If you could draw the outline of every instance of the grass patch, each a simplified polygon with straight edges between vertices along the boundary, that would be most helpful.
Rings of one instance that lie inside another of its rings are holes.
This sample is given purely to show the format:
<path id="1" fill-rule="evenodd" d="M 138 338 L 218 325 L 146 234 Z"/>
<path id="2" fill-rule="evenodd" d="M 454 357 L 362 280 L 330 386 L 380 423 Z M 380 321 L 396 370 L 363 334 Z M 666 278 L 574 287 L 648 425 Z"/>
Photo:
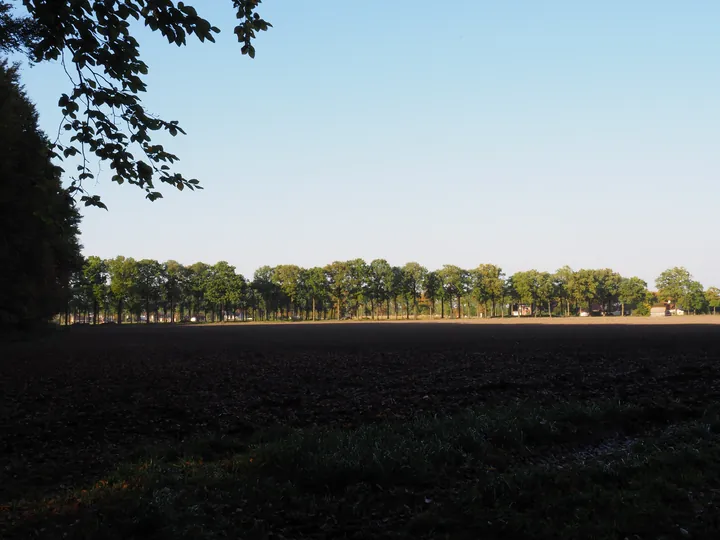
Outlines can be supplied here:
<path id="1" fill-rule="evenodd" d="M 717 410 L 693 410 L 673 403 L 638 405 L 610 404 L 569 404 L 548 408 L 518 407 L 468 411 L 450 418 L 425 416 L 404 423 L 368 425 L 352 430 L 311 429 L 260 433 L 248 439 L 215 439 L 190 443 L 169 450 L 147 452 L 94 485 L 51 501 L 17 501 L 4 510 L 0 523 L 7 538 L 259 538 L 468 538 L 508 536 L 523 538 L 710 538 L 720 531 L 717 518 L 720 501 L 720 417 Z"/>

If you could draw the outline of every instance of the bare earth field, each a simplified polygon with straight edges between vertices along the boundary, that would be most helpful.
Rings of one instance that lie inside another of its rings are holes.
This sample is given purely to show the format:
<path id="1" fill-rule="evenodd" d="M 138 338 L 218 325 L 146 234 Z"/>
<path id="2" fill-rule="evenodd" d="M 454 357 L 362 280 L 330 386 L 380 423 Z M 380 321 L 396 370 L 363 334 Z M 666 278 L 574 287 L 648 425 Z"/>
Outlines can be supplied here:
<path id="1" fill-rule="evenodd" d="M 663 428 L 669 422 L 697 419 L 720 400 L 720 316 L 658 319 L 548 319 L 520 321 L 404 322 L 171 326 L 73 327 L 34 343 L 0 344 L 0 510 L 87 484 L 91 485 L 121 464 L 133 460 L 144 449 L 206 438 L 246 439 L 277 427 L 359 430 L 369 426 L 408 422 L 419 417 L 452 417 L 464 411 L 523 405 L 551 409 L 561 404 L 618 403 L 644 411 L 650 428 Z M 652 419 L 653 410 L 663 411 L 659 420 Z"/>

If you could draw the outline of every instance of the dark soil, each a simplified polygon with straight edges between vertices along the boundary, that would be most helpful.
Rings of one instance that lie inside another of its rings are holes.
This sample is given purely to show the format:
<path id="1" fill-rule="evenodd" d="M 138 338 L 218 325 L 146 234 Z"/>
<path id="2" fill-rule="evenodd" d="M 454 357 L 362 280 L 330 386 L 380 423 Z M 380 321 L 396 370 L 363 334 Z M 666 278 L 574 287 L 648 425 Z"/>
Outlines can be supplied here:
<path id="1" fill-rule="evenodd" d="M 423 413 L 449 413 L 483 404 L 501 405 L 525 400 L 542 406 L 559 402 L 617 400 L 625 403 L 674 402 L 696 411 L 720 399 L 720 325 L 499 325 L 370 323 L 366 324 L 306 324 L 175 327 L 166 326 L 80 327 L 57 333 L 35 343 L 13 343 L 0 348 L 0 503 L 52 494 L 93 479 L 133 456 L 141 448 L 211 435 L 244 436 L 273 425 L 355 427 L 384 420 L 405 419 Z"/>

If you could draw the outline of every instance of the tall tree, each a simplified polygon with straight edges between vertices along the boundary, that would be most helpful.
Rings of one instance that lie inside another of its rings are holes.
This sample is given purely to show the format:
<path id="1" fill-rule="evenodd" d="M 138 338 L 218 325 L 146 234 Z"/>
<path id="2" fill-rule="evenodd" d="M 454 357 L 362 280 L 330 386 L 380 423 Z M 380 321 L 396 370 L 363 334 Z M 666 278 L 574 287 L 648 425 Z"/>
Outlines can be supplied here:
<path id="1" fill-rule="evenodd" d="M 164 296 L 169 305 L 170 313 L 171 323 L 175 323 L 175 307 L 177 302 L 182 300 L 184 294 L 186 275 L 186 270 L 181 264 L 173 260 L 163 263 L 163 274 L 165 275 L 164 288 Z"/>
<path id="2" fill-rule="evenodd" d="M 151 314 L 151 308 L 156 309 L 158 301 L 161 295 L 162 291 L 161 277 L 162 267 L 158 261 L 150 259 L 144 259 L 137 262 L 137 280 L 136 284 L 138 293 L 144 304 L 146 323 L 150 324 Z"/>
<path id="3" fill-rule="evenodd" d="M 531 306 L 532 314 L 537 316 L 537 304 L 540 300 L 540 273 L 534 269 L 532 270 L 517 272 L 512 276 L 512 284 L 520 303 Z"/>
<path id="4" fill-rule="evenodd" d="M 557 284 L 554 275 L 547 272 L 539 272 L 537 276 L 537 298 L 538 302 L 547 306 L 548 316 L 552 318 L 552 304 L 557 296 Z"/>
<path id="5" fill-rule="evenodd" d="M 402 268 L 392 265 L 390 273 L 390 279 L 387 284 L 388 302 L 388 318 L 390 311 L 390 301 L 392 298 L 392 304 L 394 311 L 395 319 L 399 319 L 399 313 L 398 298 L 402 295 L 403 289 L 403 277 Z"/>
<path id="6" fill-rule="evenodd" d="M 717 314 L 716 313 L 716 309 L 720 306 L 720 289 L 714 286 L 708 288 L 705 292 L 705 297 L 708 307 L 712 309 L 713 315 Z"/>
<path id="7" fill-rule="evenodd" d="M 70 297 L 70 276 L 82 267 L 78 238 L 79 215 L 68 192 L 61 187 L 60 170 L 51 163 L 52 155 L 49 142 L 38 126 L 38 114 L 20 86 L 17 68 L 0 59 L 0 225 L 3 235 L 0 250 L 0 321 L 25 324 L 48 318 L 64 309 Z"/>
<path id="8" fill-rule="evenodd" d="M 603 307 L 603 312 L 608 312 L 612 311 L 612 305 L 618 300 L 619 288 L 622 278 L 619 274 L 609 269 L 601 269 L 595 271 L 596 275 L 597 289 L 596 294 L 598 299 Z"/>
<path id="9" fill-rule="evenodd" d="M 482 264 L 469 273 L 469 277 L 473 294 L 478 302 L 484 304 L 488 302 L 492 302 L 492 308 L 491 315 L 495 317 L 496 304 L 503 297 L 504 275 L 501 268 L 492 264 Z"/>
<path id="10" fill-rule="evenodd" d="M 279 291 L 277 286 L 273 279 L 274 269 L 266 265 L 257 269 L 254 274 L 252 284 L 253 289 L 261 296 L 264 313 L 264 319 L 269 320 L 271 314 L 275 314 L 277 307 L 277 303 L 279 296 Z"/>
<path id="11" fill-rule="evenodd" d="M 123 322 L 123 308 L 130 303 L 133 295 L 138 277 L 137 272 L 137 264 L 134 259 L 119 256 L 114 259 L 109 260 L 107 264 L 110 278 L 110 288 L 112 296 L 116 303 L 117 309 L 117 321 L 119 325 Z"/>
<path id="12" fill-rule="evenodd" d="M 417 319 L 418 313 L 418 299 L 422 292 L 422 285 L 428 270 L 417 262 L 409 262 L 402 268 L 404 287 L 407 297 L 412 299 L 414 314 L 414 318 Z M 408 319 L 409 317 L 409 301 L 408 303 Z"/>
<path id="13" fill-rule="evenodd" d="M 692 279 L 688 285 L 688 289 L 684 298 L 683 299 L 683 306 L 694 314 L 705 312 L 707 308 L 707 304 L 704 289 L 701 283 Z"/>
<path id="14" fill-rule="evenodd" d="M 337 319 L 342 319 L 343 308 L 349 295 L 348 286 L 348 276 L 349 270 L 347 262 L 339 261 L 335 261 L 324 268 L 327 284 L 328 282 L 328 291 L 335 305 Z"/>
<path id="15" fill-rule="evenodd" d="M 621 306 L 621 315 L 624 316 L 626 305 L 633 305 L 635 306 L 642 303 L 645 299 L 647 295 L 647 283 L 643 280 L 637 277 L 631 277 L 629 278 L 623 278 L 620 283 L 618 289 L 618 295 Z"/>
<path id="16" fill-rule="evenodd" d="M 566 265 L 556 271 L 554 276 L 555 278 L 557 294 L 559 299 L 564 303 L 566 316 L 570 316 L 571 311 L 570 306 L 570 302 L 574 299 L 571 290 L 571 284 L 573 280 L 574 272 L 570 267 Z"/>
<path id="17" fill-rule="evenodd" d="M 291 308 L 297 308 L 301 289 L 301 285 L 300 281 L 302 274 L 302 269 L 296 265 L 280 265 L 273 268 L 272 280 L 283 295 L 285 302 L 288 316 Z"/>
<path id="18" fill-rule="evenodd" d="M 197 262 L 188 267 L 187 285 L 192 302 L 192 306 L 191 311 L 193 316 L 197 319 L 201 311 L 205 311 L 206 305 L 206 294 L 210 269 L 209 265 L 201 262 Z"/>
<path id="19" fill-rule="evenodd" d="M 663 301 L 667 301 L 685 307 L 682 303 L 686 300 L 692 280 L 692 276 L 688 270 L 683 267 L 674 267 L 661 273 L 656 280 L 656 286 L 660 297 Z"/>
<path id="20" fill-rule="evenodd" d="M 387 302 L 387 319 L 390 315 L 390 305 L 389 307 L 390 296 L 389 292 L 393 281 L 393 274 L 391 265 L 384 259 L 376 259 L 370 262 L 368 273 L 368 283 L 369 295 L 371 302 L 371 311 L 374 312 L 377 306 Z"/>
<path id="21" fill-rule="evenodd" d="M 368 279 L 369 270 L 367 265 L 363 259 L 360 258 L 347 261 L 346 285 L 348 298 L 352 300 L 352 309 L 356 317 L 360 317 L 360 307 L 362 303 L 363 295 L 365 293 Z"/>
<path id="22" fill-rule="evenodd" d="M 234 312 L 234 308 L 239 304 L 245 283 L 244 278 L 240 275 L 236 274 L 235 267 L 224 261 L 220 261 L 211 267 L 207 277 L 206 298 L 211 305 L 213 314 L 217 311 L 220 321 L 222 321 L 229 317 L 229 312 Z"/>
<path id="23" fill-rule="evenodd" d="M 87 297 L 92 304 L 93 324 L 98 324 L 98 320 L 99 306 L 104 303 L 107 296 L 107 288 L 108 270 L 105 261 L 96 256 L 90 256 L 85 261 L 83 268 L 83 275 L 85 284 L 87 288 Z"/>
<path id="24" fill-rule="evenodd" d="M 437 300 L 441 295 L 442 285 L 442 281 L 437 272 L 435 271 L 431 271 L 427 273 L 423 282 L 423 294 L 430 304 L 430 318 L 434 317 L 435 304 Z"/>
<path id="25" fill-rule="evenodd" d="M 313 267 L 304 272 L 304 280 L 311 302 L 312 320 L 315 321 L 317 317 L 317 310 L 318 302 L 323 302 L 327 295 L 328 283 L 323 269 L 318 267 Z"/>
<path id="26" fill-rule="evenodd" d="M 468 273 L 463 269 L 454 265 L 444 265 L 438 272 L 442 280 L 447 295 L 451 301 L 451 310 L 453 298 L 457 300 L 457 315 L 458 319 L 462 319 L 462 297 L 468 292 Z"/>
<path id="27" fill-rule="evenodd" d="M 599 286 L 597 273 L 593 270 L 587 269 L 581 269 L 573 274 L 569 284 L 570 294 L 577 304 L 586 306 L 589 312 L 591 311 L 593 302 L 597 299 Z"/>

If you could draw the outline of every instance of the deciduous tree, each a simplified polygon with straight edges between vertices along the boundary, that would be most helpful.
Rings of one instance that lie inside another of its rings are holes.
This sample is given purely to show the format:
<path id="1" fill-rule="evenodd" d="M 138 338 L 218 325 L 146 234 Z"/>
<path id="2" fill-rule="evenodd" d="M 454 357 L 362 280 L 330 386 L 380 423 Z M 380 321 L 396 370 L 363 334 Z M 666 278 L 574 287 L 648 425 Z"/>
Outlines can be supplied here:
<path id="1" fill-rule="evenodd" d="M 705 292 L 705 296 L 707 304 L 713 310 L 713 314 L 716 314 L 716 310 L 720 305 L 720 290 L 716 287 L 709 287 Z"/>
<path id="2" fill-rule="evenodd" d="M 27 324 L 48 318 L 64 309 L 70 298 L 70 276 L 82 268 L 78 238 L 79 215 L 69 194 L 61 186 L 59 169 L 51 163 L 52 154 L 49 142 L 38 126 L 38 114 L 20 86 L 17 68 L 0 59 L 0 224 L 3 240 L 0 244 L 0 322 Z"/>
<path id="3" fill-rule="evenodd" d="M 673 303 L 682 305 L 688 294 L 692 280 L 692 276 L 688 270 L 683 267 L 675 267 L 662 272 L 656 280 L 656 285 L 660 298 L 664 301 L 669 301 Z"/>
<path id="4" fill-rule="evenodd" d="M 414 316 L 417 320 L 418 310 L 418 298 L 422 293 L 422 285 L 428 270 L 417 262 L 410 262 L 402 267 L 403 279 L 405 286 L 406 297 L 412 300 L 414 312 Z M 409 319 L 409 301 L 408 303 L 407 315 Z"/>
<path id="5" fill-rule="evenodd" d="M 621 306 L 621 315 L 625 316 L 625 309 L 626 305 L 636 305 L 640 304 L 646 299 L 647 293 L 647 283 L 643 280 L 637 277 L 632 277 L 630 278 L 623 278 L 620 282 L 618 289 L 618 295 Z"/>
<path id="6" fill-rule="evenodd" d="M 203 41 L 212 41 L 220 29 L 201 16 L 193 6 L 171 0 L 75 0 L 67 2 L 55 0 L 21 0 L 29 14 L 27 38 L 23 37 L 23 29 L 6 23 L 8 2 L 2 2 L 5 18 L 0 20 L 0 30 L 14 39 L 4 42 L 5 47 L 31 45 L 30 55 L 33 62 L 60 61 L 70 79 L 70 91 L 61 95 L 58 103 L 64 117 L 62 127 L 73 135 L 57 149 L 66 157 L 80 156 L 79 175 L 74 177 L 72 189 L 80 191 L 85 204 L 104 206 L 99 197 L 86 192 L 83 183 L 94 178 L 88 158 L 93 156 L 109 164 L 114 182 L 134 184 L 143 189 L 150 201 L 162 196 L 156 188 L 157 181 L 182 189 L 195 189 L 199 187 L 196 179 L 187 179 L 172 168 L 178 158 L 153 139 L 154 132 L 161 131 L 173 136 L 184 132 L 177 121 L 167 121 L 153 116 L 145 109 L 140 96 L 147 88 L 148 65 L 141 59 L 139 43 L 135 36 L 139 23 L 162 34 L 171 45 L 185 45 L 189 35 Z M 258 0 L 233 0 L 237 21 L 234 31 L 241 44 L 240 53 L 255 57 L 254 40 L 258 32 L 266 30 L 271 26 L 257 14 Z M 20 0 L 16 0 L 12 5 L 19 7 Z"/>

